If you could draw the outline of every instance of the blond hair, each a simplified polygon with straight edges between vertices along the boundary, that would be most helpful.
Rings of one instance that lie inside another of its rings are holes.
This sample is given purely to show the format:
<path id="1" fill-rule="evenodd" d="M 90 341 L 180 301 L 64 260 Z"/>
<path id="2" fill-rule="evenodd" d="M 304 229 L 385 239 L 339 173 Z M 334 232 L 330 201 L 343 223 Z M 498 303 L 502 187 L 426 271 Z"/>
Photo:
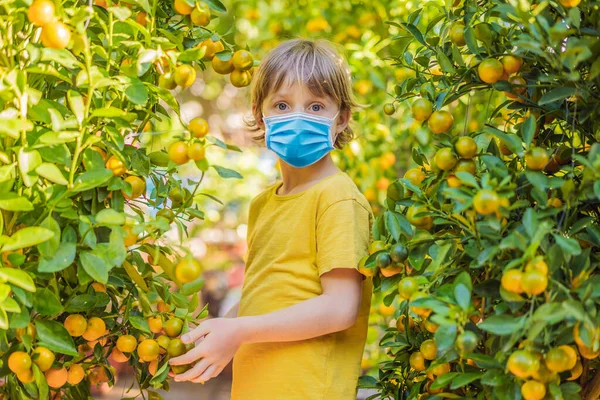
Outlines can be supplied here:
<path id="1" fill-rule="evenodd" d="M 256 106 L 253 117 L 245 119 L 250 131 L 261 132 L 252 139 L 264 144 L 265 134 L 256 122 L 261 119 L 263 102 L 269 94 L 277 91 L 284 84 L 291 84 L 295 79 L 309 88 L 312 93 L 319 96 L 328 96 L 337 102 L 341 114 L 347 111 L 351 114 L 355 108 L 359 106 L 354 99 L 349 66 L 340 51 L 336 49 L 334 44 L 324 39 L 309 40 L 305 39 L 293 39 L 282 43 L 268 53 L 259 66 L 253 77 L 251 91 L 251 103 Z M 354 138 L 354 133 L 349 125 L 337 136 L 334 146 L 339 149 Z"/>

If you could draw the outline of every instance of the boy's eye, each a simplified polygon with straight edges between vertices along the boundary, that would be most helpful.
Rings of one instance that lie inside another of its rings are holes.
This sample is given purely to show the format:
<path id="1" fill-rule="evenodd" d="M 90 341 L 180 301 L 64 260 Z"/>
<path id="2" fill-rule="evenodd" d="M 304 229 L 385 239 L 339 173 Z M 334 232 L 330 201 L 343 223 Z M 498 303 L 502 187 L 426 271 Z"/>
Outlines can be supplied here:
<path id="1" fill-rule="evenodd" d="M 287 106 L 286 104 L 282 103 L 278 103 L 277 105 L 276 103 L 276 107 L 279 111 L 283 111 L 286 110 Z"/>
<path id="2" fill-rule="evenodd" d="M 321 111 L 323 107 L 321 105 L 317 104 L 313 104 L 312 106 L 311 104 L 310 110 L 314 112 L 316 112 Z"/>

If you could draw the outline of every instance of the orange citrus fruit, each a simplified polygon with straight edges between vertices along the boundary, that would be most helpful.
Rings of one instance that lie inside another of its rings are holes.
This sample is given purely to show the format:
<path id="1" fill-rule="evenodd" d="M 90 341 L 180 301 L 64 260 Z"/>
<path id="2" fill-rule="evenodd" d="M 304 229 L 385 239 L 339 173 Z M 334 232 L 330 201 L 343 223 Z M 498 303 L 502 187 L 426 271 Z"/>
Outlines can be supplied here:
<path id="1" fill-rule="evenodd" d="M 183 321 L 179 318 L 173 317 L 175 318 L 170 318 L 164 325 L 164 330 L 167 335 L 168 336 L 172 338 L 178 336 L 181 332 L 183 328 Z"/>
<path id="2" fill-rule="evenodd" d="M 432 113 L 428 120 L 428 125 L 431 131 L 436 134 L 440 134 L 449 131 L 453 125 L 454 119 L 451 113 L 447 111 L 443 110 L 439 110 Z"/>
<path id="3" fill-rule="evenodd" d="M 426 177 L 425 173 L 423 172 L 421 168 L 411 168 L 413 169 L 409 169 L 404 175 L 404 178 L 409 180 L 412 184 L 418 187 L 420 186 L 423 181 Z"/>
<path id="4" fill-rule="evenodd" d="M 96 317 L 91 317 L 87 322 L 87 326 L 86 331 L 82 334 L 83 338 L 89 341 L 93 341 L 97 340 L 104 335 L 105 329 L 106 331 L 106 326 L 104 320 L 100 318 Z"/>
<path id="5" fill-rule="evenodd" d="M 39 346 L 33 351 L 33 355 L 32 359 L 34 364 L 36 364 L 42 372 L 49 370 L 54 362 L 55 358 L 54 353 L 45 347 Z"/>
<path id="6" fill-rule="evenodd" d="M 523 275 L 521 284 L 524 292 L 530 295 L 537 295 L 542 293 L 546 290 L 548 283 L 548 279 L 546 275 L 536 270 L 532 270 L 524 273 Z"/>
<path id="7" fill-rule="evenodd" d="M 420 316 L 424 318 L 426 318 L 430 315 L 432 311 L 431 309 L 419 306 L 419 307 L 415 306 L 411 306 L 411 311 Z M 410 302 L 412 302 L 419 299 L 427 297 L 427 296 L 424 292 L 420 292 L 418 291 L 414 293 L 413 293 L 410 298 Z"/>
<path id="8" fill-rule="evenodd" d="M 8 367 L 13 373 L 18 374 L 26 371 L 30 369 L 32 364 L 31 357 L 26 353 L 22 351 L 15 351 L 9 356 L 8 361 Z"/>
<path id="9" fill-rule="evenodd" d="M 477 154 L 478 150 L 477 145 L 474 139 L 468 136 L 463 136 L 458 139 L 454 145 L 454 149 L 459 156 L 464 159 L 471 159 Z"/>
<path id="10" fill-rule="evenodd" d="M 245 50 L 237 50 L 233 55 L 231 59 L 233 64 L 234 68 L 239 71 L 246 71 L 252 68 L 253 64 L 253 59 L 252 55 L 249 51 Z"/>
<path id="11" fill-rule="evenodd" d="M 67 382 L 72 385 L 76 385 L 80 383 L 83 379 L 85 376 L 85 372 L 81 364 L 74 364 L 72 365 L 71 365 L 68 371 Z"/>
<path id="12" fill-rule="evenodd" d="M 406 217 L 411 224 L 418 228 L 429 229 L 433 226 L 433 218 L 430 216 L 423 216 L 417 217 L 418 214 L 423 213 L 428 211 L 427 207 L 423 205 L 413 205 L 408 208 L 407 212 Z"/>
<path id="13" fill-rule="evenodd" d="M 570 363 L 570 357 L 563 349 L 559 348 L 553 348 L 548 351 L 545 356 L 544 360 L 546 365 L 549 370 L 555 372 L 560 373 L 571 369 L 575 365 Z M 575 363 L 577 359 L 575 354 Z M 570 350 L 574 351 L 573 349 Z"/>
<path id="14" fill-rule="evenodd" d="M 412 294 L 418 290 L 419 286 L 417 279 L 412 277 L 406 277 L 401 280 L 398 284 L 398 291 L 401 298 L 407 299 L 407 300 L 411 298 Z"/>
<path id="15" fill-rule="evenodd" d="M 474 198 L 473 202 L 475 210 L 480 214 L 484 215 L 488 215 L 493 213 L 497 211 L 499 207 L 499 198 L 496 192 L 491 190 L 483 189 L 478 191 Z"/>
<path id="16" fill-rule="evenodd" d="M 60 367 L 62 368 L 57 368 L 51 369 L 45 372 L 45 376 L 49 387 L 56 389 L 60 388 L 66 384 L 68 377 L 68 372 L 65 367 Z"/>
<path id="17" fill-rule="evenodd" d="M 168 153 L 170 160 L 179 165 L 185 164 L 189 161 L 188 152 L 188 147 L 186 143 L 181 141 L 176 142 L 172 143 L 168 150 Z"/>
<path id="18" fill-rule="evenodd" d="M 420 347 L 420 351 L 425 359 L 428 360 L 433 360 L 436 358 L 437 354 L 437 346 L 434 340 L 430 339 L 423 341 Z"/>
<path id="19" fill-rule="evenodd" d="M 448 171 L 453 169 L 457 165 L 458 159 L 450 147 L 446 147 L 438 150 L 435 155 L 436 164 L 439 169 L 444 171 Z"/>
<path id="20" fill-rule="evenodd" d="M 198 26 L 206 26 L 210 23 L 211 19 L 211 14 L 209 6 L 203 2 L 198 2 L 191 13 L 190 17 L 193 23 Z"/>
<path id="21" fill-rule="evenodd" d="M 125 182 L 128 182 L 132 187 L 131 197 L 124 192 L 123 191 L 123 196 L 128 199 L 133 199 L 137 198 L 141 196 L 145 193 L 146 189 L 146 184 L 145 180 L 137 176 L 128 176 L 125 180 Z"/>
<path id="22" fill-rule="evenodd" d="M 427 120 L 431 116 L 433 112 L 433 108 L 432 104 L 428 99 L 420 98 L 413 102 L 411 108 L 412 114 L 414 119 L 421 121 Z"/>
<path id="23" fill-rule="evenodd" d="M 523 59 L 520 57 L 511 55 L 507 55 L 502 57 L 500 61 L 503 67 L 503 69 L 506 74 L 511 75 L 518 72 L 523 64 Z"/>
<path id="24" fill-rule="evenodd" d="M 134 351 L 137 346 L 137 341 L 135 337 L 131 335 L 125 335 L 121 336 L 117 339 L 116 346 L 121 352 L 126 353 L 130 353 Z"/>
<path id="25" fill-rule="evenodd" d="M 493 84 L 499 81 L 502 77 L 504 73 L 504 69 L 502 63 L 494 58 L 489 58 L 482 61 L 478 66 L 478 75 L 480 79 L 484 82 L 489 84 Z"/>
<path id="26" fill-rule="evenodd" d="M 126 171 L 126 167 L 124 163 L 119 159 L 116 156 L 112 155 L 106 162 L 106 168 L 111 170 L 115 176 L 119 176 L 123 175 Z"/>
<path id="27" fill-rule="evenodd" d="M 230 73 L 234 70 L 234 66 L 231 59 L 224 61 L 222 60 L 217 56 L 212 58 L 212 66 L 214 71 L 220 74 L 225 75 Z"/>
<path id="28" fill-rule="evenodd" d="M 502 287 L 506 290 L 513 293 L 519 293 L 517 294 L 523 293 L 522 283 L 523 274 L 520 270 L 514 269 L 510 269 L 512 270 L 507 271 L 502 275 L 501 282 Z"/>
<path id="29" fill-rule="evenodd" d="M 183 64 L 176 67 L 174 73 L 173 78 L 175 83 L 183 88 L 186 88 L 190 86 L 195 82 L 196 78 L 196 70 L 191 65 Z"/>
<path id="30" fill-rule="evenodd" d="M 208 134 L 209 130 L 209 126 L 207 121 L 202 118 L 198 117 L 191 120 L 188 126 L 188 129 L 193 136 L 197 138 L 204 138 Z"/>
<path id="31" fill-rule="evenodd" d="M 87 328 L 87 323 L 86 318 L 79 314 L 70 314 L 65 320 L 63 324 L 71 336 L 76 337 L 83 335 Z"/>
<path id="32" fill-rule="evenodd" d="M 533 147 L 525 154 L 525 162 L 527 167 L 532 170 L 539 171 L 543 169 L 548 163 L 550 158 L 546 150 L 540 147 Z"/>
<path id="33" fill-rule="evenodd" d="M 147 322 L 149 326 L 151 332 L 156 333 L 158 333 L 162 331 L 163 325 L 162 319 L 158 316 L 156 317 L 151 317 L 147 318 Z"/>
<path id="34" fill-rule="evenodd" d="M 236 69 L 230 73 L 230 81 L 232 85 L 239 88 L 244 87 L 249 85 L 252 79 L 252 77 L 249 71 L 241 71 Z"/>
<path id="35" fill-rule="evenodd" d="M 531 376 L 539 369 L 540 365 L 540 361 L 535 355 L 530 352 L 523 350 L 517 350 L 511 354 L 508 360 L 507 365 L 510 372 L 514 375 L 521 378 L 527 378 Z"/>
<path id="36" fill-rule="evenodd" d="M 200 263 L 193 259 L 189 259 L 187 258 L 180 261 L 177 265 L 175 269 L 175 275 L 177 279 L 182 283 L 186 283 L 191 282 L 195 280 L 201 275 L 202 269 Z"/>
<path id="37" fill-rule="evenodd" d="M 194 8 L 194 7 L 190 5 L 187 1 L 183 0 L 174 0 L 174 8 L 176 12 L 182 15 L 187 15 L 191 14 Z"/>
<path id="38" fill-rule="evenodd" d="M 533 380 L 529 380 L 522 385 L 521 390 L 522 395 L 524 400 L 541 400 L 545 398 L 546 394 L 546 390 L 545 385 L 537 381 Z"/>
<path id="39" fill-rule="evenodd" d="M 449 34 L 451 41 L 454 43 L 458 46 L 463 46 L 466 44 L 465 35 L 464 33 L 465 27 L 463 22 L 456 22 L 458 23 L 454 23 L 450 29 Z"/>
<path id="40" fill-rule="evenodd" d="M 412 353 L 409 358 L 409 363 L 412 368 L 417 371 L 422 371 L 426 369 L 425 364 L 425 359 L 423 355 L 420 351 L 419 351 Z"/>
<path id="41" fill-rule="evenodd" d="M 67 47 L 71 38 L 71 31 L 66 25 L 61 22 L 57 21 L 53 21 L 45 24 L 42 29 L 41 38 L 42 43 L 44 47 L 58 49 L 63 49 Z"/>
<path id="42" fill-rule="evenodd" d="M 195 142 L 193 143 L 192 143 L 188 146 L 187 151 L 188 158 L 192 160 L 197 161 L 204 159 L 206 151 L 204 146 L 201 143 Z"/>
<path id="43" fill-rule="evenodd" d="M 42 27 L 47 24 L 53 21 L 55 14 L 55 7 L 53 2 L 48 0 L 36 0 L 29 6 L 27 15 L 30 22 L 38 27 Z"/>
<path id="44" fill-rule="evenodd" d="M 154 360 L 158 358 L 159 354 L 159 347 L 158 343 L 154 340 L 150 339 L 146 339 L 141 342 L 138 346 L 137 351 L 139 357 L 141 361 L 149 362 Z"/>
<path id="45" fill-rule="evenodd" d="M 548 273 L 548 266 L 545 261 L 541 258 L 536 258 L 536 259 L 528 261 L 525 267 L 525 272 L 535 270 L 540 272 L 545 275 L 549 274 Z"/>

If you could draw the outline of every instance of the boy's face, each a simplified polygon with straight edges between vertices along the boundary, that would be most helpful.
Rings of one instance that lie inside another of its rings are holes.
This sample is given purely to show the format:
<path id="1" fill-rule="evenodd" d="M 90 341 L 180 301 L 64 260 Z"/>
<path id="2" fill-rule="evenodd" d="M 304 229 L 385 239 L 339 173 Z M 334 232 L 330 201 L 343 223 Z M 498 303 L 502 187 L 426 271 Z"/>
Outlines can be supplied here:
<path id="1" fill-rule="evenodd" d="M 295 82 L 291 85 L 282 85 L 278 91 L 269 94 L 265 99 L 262 105 L 262 114 L 266 117 L 286 114 L 296 112 L 303 112 L 314 115 L 330 118 L 334 118 L 339 110 L 339 106 L 333 99 L 328 96 L 322 97 L 314 94 L 306 85 Z M 334 122 L 332 132 L 333 139 L 346 128 L 349 118 L 349 112 L 340 112 L 337 116 Z M 264 124 L 261 116 L 257 120 L 260 127 L 264 130 Z M 256 105 L 253 105 L 254 114 L 256 115 Z"/>

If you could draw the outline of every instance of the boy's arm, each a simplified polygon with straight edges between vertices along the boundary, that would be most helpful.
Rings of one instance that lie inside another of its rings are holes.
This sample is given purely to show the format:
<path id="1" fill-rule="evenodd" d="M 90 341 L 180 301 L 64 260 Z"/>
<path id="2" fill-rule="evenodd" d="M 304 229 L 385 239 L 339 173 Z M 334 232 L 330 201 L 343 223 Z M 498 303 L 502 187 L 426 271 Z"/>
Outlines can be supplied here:
<path id="1" fill-rule="evenodd" d="M 238 314 L 240 302 L 238 301 L 235 305 L 231 307 L 229 311 L 222 317 L 224 318 L 236 318 Z"/>
<path id="2" fill-rule="evenodd" d="M 338 268 L 323 274 L 321 278 L 323 294 L 283 309 L 262 315 L 233 318 L 218 318 L 207 320 L 181 338 L 184 343 L 192 343 L 202 339 L 195 347 L 182 356 L 173 358 L 169 361 L 171 365 L 183 365 L 200 360 L 192 369 L 175 377 L 176 381 L 190 380 L 196 382 L 203 382 L 219 374 L 233 357 L 240 345 L 247 343 L 296 341 L 309 339 L 346 329 L 354 324 L 360 307 L 363 281 L 362 276 L 356 269 Z"/>
<path id="3" fill-rule="evenodd" d="M 362 281 L 361 275 L 356 269 L 335 269 L 322 275 L 321 279 L 323 290 L 321 295 L 277 311 L 262 315 L 239 318 L 243 343 L 278 342 L 304 340 L 347 329 L 355 323 L 361 301 Z"/>

